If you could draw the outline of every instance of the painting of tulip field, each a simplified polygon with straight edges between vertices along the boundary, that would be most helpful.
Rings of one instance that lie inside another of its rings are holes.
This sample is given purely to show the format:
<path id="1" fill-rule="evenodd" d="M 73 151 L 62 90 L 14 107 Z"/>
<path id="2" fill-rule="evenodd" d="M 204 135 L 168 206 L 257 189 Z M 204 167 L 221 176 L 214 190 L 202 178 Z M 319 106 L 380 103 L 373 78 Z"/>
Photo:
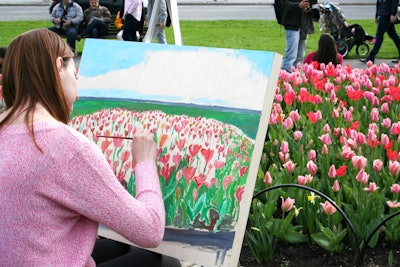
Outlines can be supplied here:
<path id="1" fill-rule="evenodd" d="M 166 230 L 162 244 L 153 251 L 205 266 L 237 266 L 266 133 L 282 57 L 272 52 L 199 47 L 151 44 L 105 40 L 87 39 L 79 66 L 79 99 L 75 104 L 70 125 L 94 141 L 103 152 L 115 173 L 116 177 L 131 194 L 135 196 L 134 164 L 130 152 L 130 140 L 116 137 L 129 137 L 139 126 L 154 132 L 159 151 L 157 164 L 166 212 Z M 98 235 L 128 243 L 125 239 L 111 230 L 101 226 Z"/>

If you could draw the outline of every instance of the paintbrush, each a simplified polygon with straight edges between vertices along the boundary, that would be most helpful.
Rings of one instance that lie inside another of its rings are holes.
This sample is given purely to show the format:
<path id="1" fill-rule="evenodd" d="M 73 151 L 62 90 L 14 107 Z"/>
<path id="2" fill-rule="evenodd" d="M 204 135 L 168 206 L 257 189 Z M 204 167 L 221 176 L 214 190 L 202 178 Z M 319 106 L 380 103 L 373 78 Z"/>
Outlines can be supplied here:
<path id="1" fill-rule="evenodd" d="M 123 139 L 127 139 L 131 140 L 132 139 L 131 137 L 117 136 L 109 136 L 101 135 L 97 135 L 97 137 L 104 138 L 112 138 Z"/>

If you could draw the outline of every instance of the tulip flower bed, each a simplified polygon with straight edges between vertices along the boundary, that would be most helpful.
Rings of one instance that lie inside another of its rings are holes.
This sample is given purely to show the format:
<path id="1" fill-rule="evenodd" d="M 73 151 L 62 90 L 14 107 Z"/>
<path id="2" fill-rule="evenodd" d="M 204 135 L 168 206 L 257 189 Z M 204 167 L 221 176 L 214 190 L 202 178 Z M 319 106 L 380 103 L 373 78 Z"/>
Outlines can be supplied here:
<path id="1" fill-rule="evenodd" d="M 366 69 L 353 69 L 349 66 L 320 65 L 320 71 L 315 64 L 306 64 L 290 73 L 281 71 L 276 91 L 256 187 L 256 192 L 269 187 L 287 184 L 295 184 L 308 187 L 320 192 L 333 201 L 346 214 L 354 229 L 350 229 L 349 225 L 345 219 L 328 200 L 309 190 L 303 190 L 295 187 L 279 188 L 268 191 L 253 200 L 249 221 L 252 227 L 246 231 L 246 240 L 258 263 L 267 262 L 273 258 L 277 244 L 288 243 L 310 243 L 321 247 L 330 253 L 338 253 L 350 247 L 355 253 L 353 258 L 357 258 L 358 245 L 362 245 L 375 227 L 391 214 L 399 210 L 400 177 L 400 88 L 399 84 L 400 70 L 398 66 L 391 68 L 386 65 L 368 65 Z M 400 241 L 400 216 L 394 216 L 368 240 L 368 249 L 372 249 L 383 239 L 389 247 Z M 387 257 L 387 264 L 400 263 L 391 250 Z"/>

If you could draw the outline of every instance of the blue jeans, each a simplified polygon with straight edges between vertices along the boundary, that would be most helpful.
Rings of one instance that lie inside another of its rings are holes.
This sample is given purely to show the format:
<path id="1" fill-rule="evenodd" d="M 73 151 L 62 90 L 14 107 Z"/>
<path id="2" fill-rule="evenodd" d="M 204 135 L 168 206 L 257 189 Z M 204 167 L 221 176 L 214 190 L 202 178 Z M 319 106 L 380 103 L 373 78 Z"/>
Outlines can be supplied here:
<path id="1" fill-rule="evenodd" d="M 71 48 L 75 51 L 75 46 L 76 42 L 75 40 L 78 33 L 78 31 L 77 27 L 73 26 L 67 29 L 60 28 L 55 26 L 56 27 L 52 27 L 48 28 L 50 30 L 60 35 L 66 35 L 67 42 Z"/>
<path id="2" fill-rule="evenodd" d="M 286 41 L 285 56 L 283 59 L 282 66 L 281 68 L 289 72 L 291 72 L 291 66 L 295 66 L 296 60 L 298 56 L 298 52 L 300 39 L 300 30 L 285 30 L 286 34 Z"/>
<path id="3" fill-rule="evenodd" d="M 375 35 L 376 40 L 374 46 L 369 55 L 367 58 L 369 60 L 374 60 L 376 55 L 377 55 L 383 42 L 384 35 L 385 31 L 393 41 L 397 48 L 399 54 L 396 56 L 400 57 L 400 39 L 395 29 L 395 25 L 394 24 L 390 22 L 390 16 L 384 16 L 378 18 L 378 23 L 377 27 L 376 36 Z"/>
<path id="4" fill-rule="evenodd" d="M 94 19 L 81 33 L 81 37 L 88 36 L 93 38 L 97 38 L 108 34 L 108 25 L 103 21 L 99 19 Z"/>

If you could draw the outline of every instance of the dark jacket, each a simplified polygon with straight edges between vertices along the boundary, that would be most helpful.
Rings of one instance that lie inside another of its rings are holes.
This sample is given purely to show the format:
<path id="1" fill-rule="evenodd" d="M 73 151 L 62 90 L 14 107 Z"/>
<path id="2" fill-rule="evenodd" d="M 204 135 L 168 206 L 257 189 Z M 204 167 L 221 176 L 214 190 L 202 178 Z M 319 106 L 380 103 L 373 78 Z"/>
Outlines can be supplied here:
<path id="1" fill-rule="evenodd" d="M 399 0 L 377 0 L 375 18 L 382 17 L 386 17 L 397 14 L 397 7 L 399 3 Z"/>
<path id="2" fill-rule="evenodd" d="M 82 26 L 87 26 L 92 18 L 92 16 L 101 20 L 107 24 L 108 25 L 110 24 L 111 20 L 111 14 L 108 8 L 104 6 L 99 5 L 97 9 L 93 11 L 92 11 L 90 7 L 86 9 L 85 10 L 83 13 L 83 19 L 81 27 Z M 91 11 L 95 13 L 91 14 Z"/>
<path id="3" fill-rule="evenodd" d="M 282 23 L 284 26 L 285 30 L 299 30 L 302 26 L 302 15 L 303 11 L 299 6 L 299 2 L 300 4 L 301 0 L 283 0 L 283 6 Z"/>

